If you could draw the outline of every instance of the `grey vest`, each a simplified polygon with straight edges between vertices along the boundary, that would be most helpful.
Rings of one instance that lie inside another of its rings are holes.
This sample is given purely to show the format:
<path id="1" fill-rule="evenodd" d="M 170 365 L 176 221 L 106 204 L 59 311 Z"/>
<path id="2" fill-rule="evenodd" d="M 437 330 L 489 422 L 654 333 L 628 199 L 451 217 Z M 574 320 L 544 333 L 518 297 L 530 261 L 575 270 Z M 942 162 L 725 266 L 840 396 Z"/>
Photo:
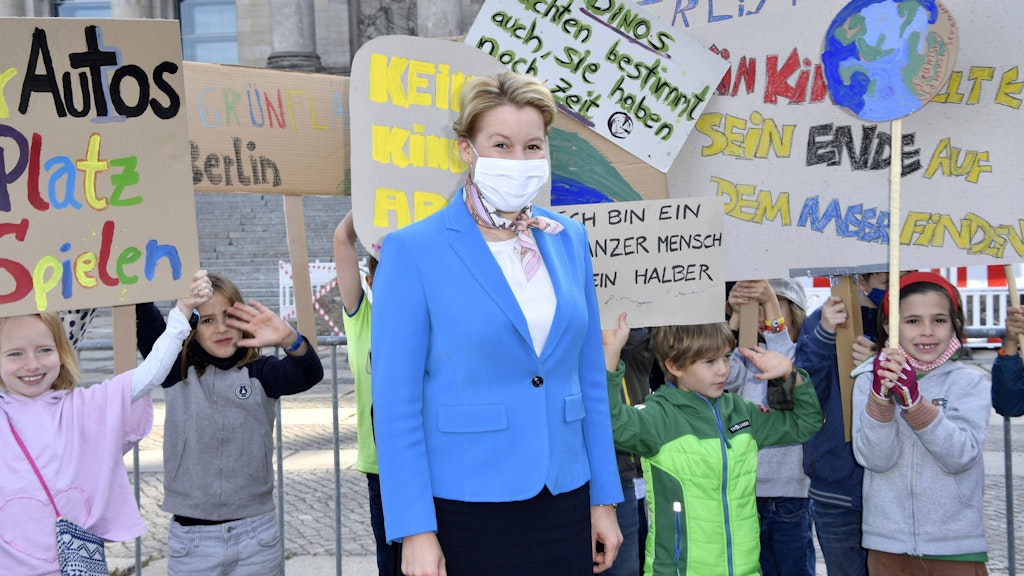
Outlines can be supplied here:
<path id="1" fill-rule="evenodd" d="M 278 400 L 268 397 L 259 381 L 250 377 L 247 367 L 224 370 L 209 366 L 201 378 L 197 376 L 194 366 L 189 366 L 187 378 L 165 390 L 166 404 L 164 447 L 165 496 L 162 509 L 172 514 L 207 520 L 231 520 L 250 517 L 274 510 L 273 492 L 274 478 L 272 466 L 273 440 L 272 434 Z"/>

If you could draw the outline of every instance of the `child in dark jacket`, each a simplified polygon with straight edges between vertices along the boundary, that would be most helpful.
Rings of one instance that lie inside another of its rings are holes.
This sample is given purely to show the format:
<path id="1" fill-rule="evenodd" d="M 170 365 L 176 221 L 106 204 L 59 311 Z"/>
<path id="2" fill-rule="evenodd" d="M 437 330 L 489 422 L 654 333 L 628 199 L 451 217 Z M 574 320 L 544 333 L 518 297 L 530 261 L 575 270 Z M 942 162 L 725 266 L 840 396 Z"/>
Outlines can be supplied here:
<path id="1" fill-rule="evenodd" d="M 1020 346 L 1020 337 L 1024 332 L 1024 305 L 1008 309 L 1005 322 L 1006 334 L 1003 340 L 1003 345 L 992 367 L 992 401 L 994 409 L 1001 415 L 1011 417 L 1024 415 L 1024 364 L 1022 360 Z"/>
<path id="2" fill-rule="evenodd" d="M 829 576 L 865 576 L 867 572 L 867 550 L 861 546 L 861 531 L 863 467 L 854 459 L 852 442 L 846 442 L 837 353 L 852 353 L 855 365 L 867 359 L 872 353 L 878 307 L 888 282 L 888 272 L 862 274 L 858 279 L 860 306 L 864 335 L 858 335 L 852 351 L 836 351 L 836 328 L 847 324 L 849 318 L 847 309 L 839 297 L 831 297 L 806 319 L 797 342 L 794 363 L 807 371 L 813 383 L 826 418 L 821 430 L 803 446 L 803 469 L 810 479 L 809 495 L 813 503 L 812 512 L 816 533 Z"/>
<path id="3" fill-rule="evenodd" d="M 323 378 L 323 368 L 314 346 L 273 312 L 254 300 L 244 303 L 237 287 L 223 276 L 210 273 L 214 298 L 196 308 L 193 330 L 185 342 L 180 359 L 180 369 L 172 370 L 164 382 L 166 405 L 164 437 L 164 510 L 173 514 L 168 537 L 169 554 L 168 573 L 175 575 L 233 574 L 251 576 L 275 576 L 283 573 L 283 553 L 273 497 L 273 431 L 279 397 L 306 391 Z M 155 306 L 139 307 L 141 321 L 152 327 L 162 324 Z M 283 347 L 286 357 L 260 356 L 263 346 Z M 148 352 L 144 339 L 147 331 L 140 330 L 140 350 Z"/>
<path id="4" fill-rule="evenodd" d="M 615 448 L 640 454 L 646 482 L 651 525 L 647 540 L 645 574 L 686 574 L 746 576 L 760 574 L 759 531 L 755 491 L 758 449 L 765 446 L 804 442 L 821 427 L 822 416 L 818 400 L 803 371 L 795 368 L 786 356 L 760 348 L 739 350 L 773 386 L 787 391 L 792 397 L 794 410 L 772 410 L 723 391 L 730 371 L 729 357 L 736 343 L 727 323 L 654 328 L 653 336 L 656 355 L 666 375 L 666 384 L 648 397 L 643 405 L 627 407 L 615 398 L 625 369 L 618 356 L 630 332 L 623 313 L 617 328 L 603 333 Z"/>

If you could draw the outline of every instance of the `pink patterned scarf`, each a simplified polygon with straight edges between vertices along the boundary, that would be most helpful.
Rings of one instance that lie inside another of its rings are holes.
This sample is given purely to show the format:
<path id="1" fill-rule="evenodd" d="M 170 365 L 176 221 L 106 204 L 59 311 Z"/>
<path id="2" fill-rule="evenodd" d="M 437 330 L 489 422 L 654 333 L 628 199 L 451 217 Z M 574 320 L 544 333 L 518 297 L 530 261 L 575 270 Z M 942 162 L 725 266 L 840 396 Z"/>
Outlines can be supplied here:
<path id="1" fill-rule="evenodd" d="M 536 229 L 549 234 L 557 234 L 565 228 L 558 222 L 545 217 L 532 215 L 532 203 L 521 210 L 514 222 L 502 216 L 500 212 L 489 204 L 467 176 L 463 192 L 463 197 L 474 220 L 477 224 L 486 228 L 515 230 L 521 263 L 528 281 L 535 275 L 541 264 L 541 256 L 530 229 Z"/>
<path id="2" fill-rule="evenodd" d="M 906 352 L 901 345 L 897 348 L 911 366 L 918 373 L 926 373 L 931 371 L 938 367 L 950 359 L 961 347 L 961 341 L 954 335 L 950 340 L 946 350 L 935 360 L 929 363 L 924 363 L 916 359 Z"/>

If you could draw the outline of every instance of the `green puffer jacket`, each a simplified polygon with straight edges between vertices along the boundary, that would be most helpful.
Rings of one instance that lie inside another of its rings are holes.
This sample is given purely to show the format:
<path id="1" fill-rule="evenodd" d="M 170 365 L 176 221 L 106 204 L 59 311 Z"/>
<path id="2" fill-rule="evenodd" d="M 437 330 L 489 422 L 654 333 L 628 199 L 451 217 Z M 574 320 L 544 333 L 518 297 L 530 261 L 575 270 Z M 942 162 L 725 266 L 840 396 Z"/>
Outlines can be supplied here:
<path id="1" fill-rule="evenodd" d="M 647 397 L 644 405 L 628 407 L 617 400 L 624 366 L 620 361 L 618 372 L 607 372 L 615 448 L 641 455 L 651 521 L 646 548 L 645 575 L 742 576 L 759 574 L 759 531 L 755 492 L 758 448 L 767 446 L 805 442 L 817 432 L 823 423 L 823 413 L 806 372 L 799 370 L 805 382 L 795 387 L 793 411 L 768 410 L 731 393 L 714 400 L 666 385 Z"/>

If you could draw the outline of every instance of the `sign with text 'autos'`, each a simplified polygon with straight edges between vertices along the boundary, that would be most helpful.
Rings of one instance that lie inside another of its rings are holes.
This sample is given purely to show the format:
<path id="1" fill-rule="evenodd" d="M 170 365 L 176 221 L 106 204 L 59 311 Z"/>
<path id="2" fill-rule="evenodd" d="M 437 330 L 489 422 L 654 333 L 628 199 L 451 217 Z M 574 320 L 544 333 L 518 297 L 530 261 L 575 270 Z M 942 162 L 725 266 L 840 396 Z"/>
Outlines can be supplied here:
<path id="1" fill-rule="evenodd" d="M 0 18 L 0 145 L 0 316 L 165 300 L 187 293 L 192 273 L 199 265 L 193 190 L 189 177 L 188 144 L 184 114 L 180 32 L 176 21 Z"/>
<path id="2" fill-rule="evenodd" d="M 467 35 L 466 43 L 496 58 L 515 72 L 530 74 L 544 80 L 565 112 L 658 170 L 666 173 L 729 64 L 679 31 L 632 2 L 619 0 L 486 0 Z"/>

